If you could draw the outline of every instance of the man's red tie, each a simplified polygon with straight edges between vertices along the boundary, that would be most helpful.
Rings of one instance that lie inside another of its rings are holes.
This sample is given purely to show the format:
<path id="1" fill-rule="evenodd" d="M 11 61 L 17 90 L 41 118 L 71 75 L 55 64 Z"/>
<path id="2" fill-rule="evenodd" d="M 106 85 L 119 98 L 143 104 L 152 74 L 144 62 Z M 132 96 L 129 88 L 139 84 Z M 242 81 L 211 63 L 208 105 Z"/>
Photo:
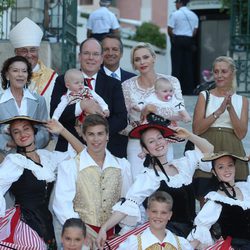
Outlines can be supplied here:
<path id="1" fill-rule="evenodd" d="M 85 81 L 86 83 L 89 88 L 89 89 L 93 90 L 93 88 L 91 84 L 91 81 L 95 79 L 93 78 L 85 78 Z"/>

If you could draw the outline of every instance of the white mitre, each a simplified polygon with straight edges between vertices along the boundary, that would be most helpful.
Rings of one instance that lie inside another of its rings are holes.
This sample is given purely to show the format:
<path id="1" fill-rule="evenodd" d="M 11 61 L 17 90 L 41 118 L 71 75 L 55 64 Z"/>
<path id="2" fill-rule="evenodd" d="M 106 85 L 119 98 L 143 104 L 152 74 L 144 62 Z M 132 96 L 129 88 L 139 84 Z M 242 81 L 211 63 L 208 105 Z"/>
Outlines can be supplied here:
<path id="1" fill-rule="evenodd" d="M 18 48 L 30 46 L 39 47 L 43 36 L 43 32 L 39 26 L 29 18 L 26 17 L 18 23 L 10 32 L 9 37 L 10 41 L 14 48 Z"/>

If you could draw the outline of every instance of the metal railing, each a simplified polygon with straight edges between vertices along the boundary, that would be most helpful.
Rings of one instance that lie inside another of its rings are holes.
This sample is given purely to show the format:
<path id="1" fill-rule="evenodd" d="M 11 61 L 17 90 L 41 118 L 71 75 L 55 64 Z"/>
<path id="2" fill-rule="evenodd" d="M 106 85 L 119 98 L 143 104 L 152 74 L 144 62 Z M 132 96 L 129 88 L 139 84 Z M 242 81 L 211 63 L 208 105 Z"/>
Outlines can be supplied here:
<path id="1" fill-rule="evenodd" d="M 72 68 L 76 66 L 76 49 L 77 41 L 76 36 L 77 14 L 77 0 L 46 0 L 42 3 L 40 2 L 39 8 L 35 9 L 39 15 L 36 21 L 34 20 L 44 31 L 44 35 L 43 40 L 49 41 L 51 43 L 57 43 L 58 46 L 53 47 L 57 50 L 52 50 L 52 54 L 57 52 L 57 56 L 61 57 L 61 63 L 57 61 L 56 66 L 62 72 L 69 68 Z M 9 35 L 10 29 L 19 22 L 21 17 L 19 13 L 23 13 L 26 15 L 30 15 L 31 20 L 34 15 L 34 10 L 30 9 L 26 6 L 23 7 L 23 12 L 20 12 L 19 2 L 15 2 L 18 0 L 0 0 L 0 40 L 9 40 Z M 8 8 L 3 4 L 8 2 L 17 3 L 16 5 L 12 4 L 12 9 Z M 36 6 L 34 2 L 38 0 L 30 0 L 31 6 Z"/>
<path id="2" fill-rule="evenodd" d="M 63 8 L 64 8 L 63 4 L 63 0 L 56 0 L 58 1 L 53 1 L 48 7 L 48 9 L 45 8 L 45 13 L 48 12 L 49 19 L 49 23 L 47 27 L 45 25 L 45 38 L 46 40 L 50 40 L 52 42 L 60 42 L 61 38 L 62 40 L 63 28 Z"/>
<path id="3" fill-rule="evenodd" d="M 250 91 L 250 0 L 240 1 L 242 0 L 231 0 L 231 34 L 230 51 L 230 55 L 235 59 L 237 66 L 237 72 L 238 92 L 244 93 L 249 95 Z"/>
<path id="4" fill-rule="evenodd" d="M 43 39 L 48 40 L 52 42 L 59 42 L 62 37 L 63 29 L 63 0 L 59 0 L 55 1 L 52 1 L 47 7 L 45 3 L 44 14 L 44 23 L 38 23 L 44 31 L 44 35 Z M 13 20 L 17 19 L 18 8 L 15 5 L 15 0 L 8 0 L 10 1 L 7 1 L 12 3 L 12 8 L 6 8 L 6 0 L 2 0 L 1 2 L 0 0 L 0 40 L 7 40 L 9 37 L 9 33 L 11 29 L 11 24 L 12 26 L 11 18 L 13 22 Z M 15 26 L 15 22 L 14 20 L 14 24 Z"/>
<path id="5" fill-rule="evenodd" d="M 7 7 L 7 2 L 3 0 L 4 1 L 0 1 L 0 40 L 4 40 L 8 39 L 9 32 L 11 23 L 10 19 L 11 9 Z M 14 1 L 10 2 L 11 3 Z"/>

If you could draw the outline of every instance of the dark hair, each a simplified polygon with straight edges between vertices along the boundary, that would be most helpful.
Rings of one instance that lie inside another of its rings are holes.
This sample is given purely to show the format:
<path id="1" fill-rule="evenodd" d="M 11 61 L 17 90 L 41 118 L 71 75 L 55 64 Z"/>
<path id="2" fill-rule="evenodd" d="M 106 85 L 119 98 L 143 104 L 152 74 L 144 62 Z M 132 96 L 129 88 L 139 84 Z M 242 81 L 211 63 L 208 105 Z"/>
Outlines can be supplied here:
<path id="1" fill-rule="evenodd" d="M 98 114 L 93 114 L 86 116 L 86 117 L 84 121 L 82 126 L 82 130 L 83 134 L 85 134 L 87 130 L 88 127 L 99 125 L 104 125 L 106 133 L 108 134 L 109 132 L 109 125 L 107 119 L 102 116 Z"/>
<path id="2" fill-rule="evenodd" d="M 145 167 L 149 168 L 151 165 L 157 177 L 159 174 L 156 168 L 157 164 L 161 170 L 166 177 L 168 182 L 169 181 L 170 181 L 169 177 L 166 172 L 163 166 L 158 158 L 154 156 L 152 156 L 148 153 L 147 152 L 145 159 L 143 163 L 144 167 Z M 146 149 L 147 149 L 147 147 L 144 141 L 144 139 L 143 134 L 150 129 L 155 129 L 159 131 L 162 135 L 164 138 L 163 133 L 163 131 L 159 130 L 161 129 L 149 127 L 141 131 L 140 144 L 140 145 Z"/>
<path id="3" fill-rule="evenodd" d="M 147 208 L 150 209 L 150 207 L 152 203 L 152 202 L 156 201 L 161 203 L 165 203 L 169 205 L 170 212 L 172 210 L 173 204 L 173 197 L 172 199 L 171 195 L 164 191 L 157 191 L 153 193 L 148 199 L 147 204 Z"/>
<path id="4" fill-rule="evenodd" d="M 213 170 L 215 174 L 213 174 L 210 181 L 211 185 L 210 184 L 211 188 L 211 191 L 216 191 L 218 190 L 220 185 L 220 181 L 217 176 L 217 174 L 215 170 L 215 163 L 217 159 L 211 161 L 212 169 Z M 231 157 L 234 163 L 235 166 L 236 160 L 234 157 L 228 156 Z"/>
<path id="5" fill-rule="evenodd" d="M 80 54 L 82 52 L 82 48 L 85 43 L 91 40 L 95 41 L 100 45 L 101 53 L 102 55 L 103 53 L 103 49 L 101 44 L 100 41 L 97 40 L 97 39 L 90 37 L 92 38 L 88 38 L 83 41 L 80 45 L 79 50 Z"/>
<path id="6" fill-rule="evenodd" d="M 216 159 L 211 161 L 212 168 L 215 172 L 215 164 L 216 160 L 221 159 L 219 158 Z M 237 159 L 229 155 L 227 156 L 231 157 L 234 163 L 235 166 L 236 160 Z"/>
<path id="7" fill-rule="evenodd" d="M 185 6 L 189 3 L 189 0 L 181 0 L 177 1 L 177 3 L 181 3 L 184 7 Z"/>
<path id="8" fill-rule="evenodd" d="M 144 133 L 151 129 L 154 129 L 159 131 L 164 138 L 163 133 L 163 131 L 162 130 L 158 128 L 148 127 L 149 128 L 145 128 L 145 129 L 141 131 L 140 143 L 141 147 L 145 147 L 143 148 L 147 149 L 146 145 L 144 141 L 144 136 L 142 135 L 146 134 Z"/>
<path id="9" fill-rule="evenodd" d="M 143 164 L 144 167 L 149 167 L 149 166 L 154 164 L 152 158 L 149 153 L 147 153 L 144 161 Z M 144 139 L 142 135 L 140 138 L 140 143 L 141 147 L 147 149 L 147 147 L 144 141 Z M 148 130 L 150 129 L 148 128 L 144 130 L 143 130 L 141 134 L 141 135 Z"/>
<path id="10" fill-rule="evenodd" d="M 105 38 L 107 38 L 114 39 L 118 41 L 120 45 L 120 52 L 123 53 L 123 44 L 119 36 L 115 34 L 107 34 L 107 36 L 106 34 L 102 40 L 102 44 L 103 46 L 103 42 Z"/>
<path id="11" fill-rule="evenodd" d="M 215 163 L 217 159 L 213 160 L 212 159 L 211 165 L 212 163 L 212 170 L 213 170 L 215 174 L 213 174 L 210 180 L 210 190 L 208 191 L 217 191 L 219 190 L 224 191 L 225 194 L 230 198 L 236 199 L 235 198 L 235 196 L 233 196 L 228 192 L 227 187 L 233 188 L 230 184 L 231 183 L 224 182 L 219 180 L 217 174 L 215 170 Z M 236 158 L 229 156 L 230 157 L 231 157 L 235 166 L 236 160 Z"/>
<path id="12" fill-rule="evenodd" d="M 8 72 L 9 68 L 13 63 L 18 62 L 24 62 L 27 66 L 27 71 L 28 75 L 27 80 L 27 86 L 28 84 L 29 86 L 32 75 L 32 67 L 28 60 L 25 57 L 21 56 L 13 56 L 15 57 L 8 58 L 3 64 L 3 66 L 1 72 L 2 83 L 2 87 L 4 90 L 8 88 L 8 81 L 6 77 L 6 73 Z"/>
<path id="13" fill-rule="evenodd" d="M 109 7 L 107 6 L 111 5 L 111 0 L 100 0 L 99 3 L 99 5 L 103 7 L 104 6 L 105 7 Z"/>
<path id="14" fill-rule="evenodd" d="M 64 224 L 62 228 L 62 232 L 61 235 L 63 236 L 64 233 L 67 228 L 71 227 L 75 227 L 81 229 L 83 234 L 84 238 L 86 237 L 86 226 L 84 222 L 79 218 L 69 218 L 71 219 L 67 219 Z"/>
<path id="15" fill-rule="evenodd" d="M 37 134 L 38 130 L 38 129 L 33 122 L 29 121 L 28 121 L 32 128 L 34 132 L 34 136 Z M 16 148 L 17 153 L 26 152 L 26 147 L 21 147 L 17 145 Z M 14 140 L 12 132 L 11 127 L 13 123 L 14 122 L 10 123 L 9 130 L 10 136 L 14 142 Z M 24 121 L 20 119 L 19 121 Z M 18 121 L 17 119 L 16 121 Z"/>

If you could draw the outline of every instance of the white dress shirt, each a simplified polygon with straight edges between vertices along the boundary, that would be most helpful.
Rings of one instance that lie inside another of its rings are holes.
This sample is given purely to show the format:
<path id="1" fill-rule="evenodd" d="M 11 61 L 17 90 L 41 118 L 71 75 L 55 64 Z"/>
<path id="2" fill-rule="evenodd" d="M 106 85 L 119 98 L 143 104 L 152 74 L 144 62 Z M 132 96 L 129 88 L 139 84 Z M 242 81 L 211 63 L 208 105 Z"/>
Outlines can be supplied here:
<path id="1" fill-rule="evenodd" d="M 192 37 L 193 35 L 193 31 L 198 28 L 198 23 L 199 21 L 197 15 L 192 11 L 187 8 L 188 7 L 183 6 L 170 15 L 170 20 L 169 18 L 168 26 L 172 28 L 173 29 L 173 33 L 174 35 L 178 35 Z"/>
<path id="2" fill-rule="evenodd" d="M 114 78 L 120 81 L 121 81 L 121 71 L 119 66 L 116 70 L 117 71 L 113 71 L 115 72 L 109 70 L 107 67 L 103 66 L 103 68 L 106 74 L 107 75 L 112 77 L 112 75 L 110 74 L 115 73 L 117 77 Z"/>
<path id="3" fill-rule="evenodd" d="M 91 30 L 92 33 L 97 34 L 105 33 L 109 33 L 110 29 L 115 30 L 115 29 L 119 29 L 120 26 L 116 17 L 107 7 L 101 7 L 91 13 L 87 22 L 87 29 Z"/>
<path id="4" fill-rule="evenodd" d="M 153 245 L 159 243 L 159 244 L 164 243 L 169 243 L 173 245 L 177 250 L 178 248 L 179 250 L 177 241 L 175 235 L 170 231 L 166 229 L 166 235 L 163 241 L 162 242 L 151 232 L 150 228 L 147 228 L 141 235 L 141 249 L 144 250 Z M 137 236 L 133 235 L 130 235 L 125 242 L 121 243 L 119 247 L 118 246 L 118 250 L 139 249 L 138 246 L 138 241 Z M 182 250 L 193 250 L 192 246 L 190 244 L 185 238 L 177 236 Z"/>

